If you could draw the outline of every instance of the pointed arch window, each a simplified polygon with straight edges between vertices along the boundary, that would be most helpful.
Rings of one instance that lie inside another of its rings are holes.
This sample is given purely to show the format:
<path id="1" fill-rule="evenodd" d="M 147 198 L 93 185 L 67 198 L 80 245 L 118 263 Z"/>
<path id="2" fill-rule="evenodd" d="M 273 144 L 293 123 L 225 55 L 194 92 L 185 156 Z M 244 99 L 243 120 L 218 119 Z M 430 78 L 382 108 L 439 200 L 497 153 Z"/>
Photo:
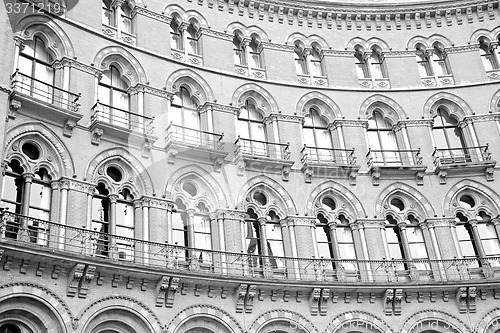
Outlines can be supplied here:
<path id="1" fill-rule="evenodd" d="M 298 44 L 295 44 L 294 54 L 295 64 L 297 74 L 302 75 L 309 75 L 307 66 L 306 59 L 303 48 Z"/>
<path id="2" fill-rule="evenodd" d="M 370 73 L 372 78 L 377 79 L 385 78 L 387 77 L 385 68 L 384 59 L 384 58 L 381 51 L 376 49 L 372 49 L 372 51 L 369 57 L 368 62 L 369 60 Z"/>
<path id="3" fill-rule="evenodd" d="M 168 129 L 168 132 L 174 140 L 195 145 L 199 145 L 202 143 L 201 120 L 198 108 L 198 103 L 196 99 L 192 97 L 189 91 L 186 87 L 182 86 L 179 91 L 173 98 L 171 111 L 169 114 L 169 119 L 171 124 Z"/>
<path id="4" fill-rule="evenodd" d="M 174 49 L 178 50 L 182 50 L 184 49 L 183 44 L 183 40 L 179 24 L 176 19 L 172 19 L 171 23 L 170 24 L 170 34 L 171 48 Z"/>
<path id="5" fill-rule="evenodd" d="M 253 36 L 248 45 L 249 58 L 249 67 L 252 68 L 258 69 L 262 68 L 262 64 L 260 50 L 260 46 L 258 40 L 254 37 Z"/>
<path id="6" fill-rule="evenodd" d="M 127 239 L 117 238 L 118 259 L 125 260 L 133 260 L 133 246 L 131 242 L 135 235 L 134 234 L 135 227 L 134 222 L 134 211 L 133 202 L 134 198 L 128 189 L 123 189 L 119 194 L 116 203 L 116 236 L 125 238 Z"/>
<path id="7" fill-rule="evenodd" d="M 110 225 L 110 201 L 108 197 L 109 193 L 104 183 L 99 183 L 95 188 L 92 200 L 92 216 L 91 229 L 97 233 L 95 238 L 94 251 L 95 255 L 107 257 L 110 253 L 109 243 Z"/>
<path id="8" fill-rule="evenodd" d="M 268 265 L 273 269 L 280 269 L 285 267 L 283 259 L 278 257 L 284 257 L 284 250 L 283 239 L 279 216 L 272 210 L 269 212 L 268 216 L 259 218 L 253 210 L 254 209 L 248 209 L 247 214 L 248 217 L 246 221 L 247 229 L 246 239 L 247 241 L 247 253 L 251 255 L 257 255 L 257 257 L 251 257 L 250 264 L 253 267 L 258 267 L 262 268 Z"/>
<path id="9" fill-rule="evenodd" d="M 311 75 L 314 77 L 319 76 L 323 76 L 322 62 L 321 51 L 318 46 L 313 46 L 311 50 L 310 56 L 311 70 Z"/>
<path id="10" fill-rule="evenodd" d="M 356 47 L 354 54 L 356 69 L 358 76 L 359 82 L 362 87 L 371 88 L 375 87 L 386 88 L 390 88 L 385 60 L 381 48 L 375 45 L 370 51 L 370 53 L 366 53 L 361 47 Z"/>
<path id="11" fill-rule="evenodd" d="M 21 85 L 21 92 L 37 98 L 48 103 L 52 102 L 54 90 L 55 71 L 52 67 L 54 60 L 54 58 L 43 40 L 36 35 L 33 40 L 25 43 L 25 46 L 20 53 L 18 67 L 20 75 Z"/>
<path id="12" fill-rule="evenodd" d="M 318 111 L 314 108 L 310 108 L 309 114 L 305 116 L 302 130 L 304 139 L 304 143 L 307 148 L 307 152 L 310 158 L 314 161 L 321 162 L 330 162 L 336 159 L 332 150 L 333 148 L 333 143 L 331 133 L 328 127 L 328 122 L 321 117 Z"/>
<path id="13" fill-rule="evenodd" d="M 109 69 L 104 72 L 98 86 L 98 116 L 99 120 L 118 126 L 128 128 L 130 124 L 130 96 L 127 91 L 129 86 L 127 82 L 123 79 L 121 74 L 117 67 L 111 65 Z"/>
<path id="14" fill-rule="evenodd" d="M 479 40 L 479 48 L 481 59 L 486 72 L 500 69 L 499 60 L 495 51 L 497 46 L 493 45 L 483 38 Z"/>
<path id="15" fill-rule="evenodd" d="M 3 180 L 3 186 L 1 196 L 1 201 L 2 206 L 8 208 L 10 212 L 31 217 L 35 219 L 21 219 L 23 223 L 16 222 L 12 225 L 7 225 L 6 237 L 11 238 L 18 238 L 19 228 L 26 230 L 29 237 L 23 240 L 42 245 L 46 245 L 48 240 L 47 227 L 43 221 L 50 221 L 51 197 L 52 192 L 51 183 L 51 179 L 46 169 L 42 167 L 33 174 L 27 174 L 17 160 L 13 159 L 8 165 Z"/>
<path id="16" fill-rule="evenodd" d="M 439 148 L 446 148 L 461 147 L 465 146 L 462 131 L 458 125 L 458 121 L 449 114 L 446 109 L 442 107 L 438 107 L 437 110 L 436 115 L 432 129 L 433 129 L 433 134 L 436 145 Z"/>
<path id="17" fill-rule="evenodd" d="M 246 52 L 242 36 L 238 34 L 235 34 L 233 38 L 233 51 L 235 64 L 238 65 L 246 66 L 247 65 L 246 56 Z"/>
<path id="18" fill-rule="evenodd" d="M 358 74 L 358 78 L 362 79 L 363 78 L 370 78 L 370 74 L 368 62 L 365 55 L 363 50 L 361 49 L 356 49 L 354 55 L 355 62 L 357 74 Z"/>
<path id="19" fill-rule="evenodd" d="M 252 140 L 247 145 L 246 142 L 244 148 L 249 153 L 253 155 L 268 156 L 268 151 L 266 145 L 267 140 L 266 129 L 264 122 L 264 118 L 260 112 L 257 109 L 255 102 L 250 98 L 245 101 L 245 107 L 240 109 L 240 112 L 237 121 L 237 126 L 238 136 L 244 139 Z"/>
<path id="20" fill-rule="evenodd" d="M 401 158 L 395 133 L 394 133 L 392 124 L 384 118 L 380 110 L 374 110 L 371 117 L 368 120 L 368 127 L 367 132 L 370 151 L 370 155 L 374 162 L 386 164 L 387 163 L 392 164 L 401 162 Z"/>
<path id="21" fill-rule="evenodd" d="M 434 75 L 432 68 L 432 64 L 431 63 L 427 52 L 424 47 L 420 46 L 417 46 L 416 53 L 416 60 L 419 72 L 421 78 L 429 77 L 433 77 Z"/>
<path id="22" fill-rule="evenodd" d="M 116 28 L 118 34 L 118 38 L 121 38 L 121 33 L 129 34 L 133 34 L 132 9 L 128 2 L 124 1 L 120 3 L 115 3 L 111 0 L 101 0 L 102 10 L 102 24 L 107 26 Z"/>
<path id="23" fill-rule="evenodd" d="M 187 50 L 188 54 L 198 55 L 200 54 L 198 36 L 197 30 L 196 26 L 194 22 L 190 22 L 189 26 L 188 26 L 186 31 L 187 33 Z"/>

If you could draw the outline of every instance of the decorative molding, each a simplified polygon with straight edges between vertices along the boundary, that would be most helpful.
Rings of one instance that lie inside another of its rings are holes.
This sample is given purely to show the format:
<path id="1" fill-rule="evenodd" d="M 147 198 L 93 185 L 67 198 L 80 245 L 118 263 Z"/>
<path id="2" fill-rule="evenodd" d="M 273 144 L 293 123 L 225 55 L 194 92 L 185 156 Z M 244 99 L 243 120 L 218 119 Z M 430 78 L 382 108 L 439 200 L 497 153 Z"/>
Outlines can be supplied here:
<path id="1" fill-rule="evenodd" d="M 343 57 L 347 57 L 350 58 L 354 57 L 354 51 L 342 50 L 324 49 L 322 52 L 323 56 Z"/>
<path id="2" fill-rule="evenodd" d="M 77 69 L 88 74 L 90 74 L 98 77 L 102 76 L 103 71 L 99 68 L 94 67 L 94 64 L 88 65 L 75 59 L 73 59 L 66 57 L 61 58 L 61 59 L 54 62 L 54 66 L 67 67 L 69 67 Z"/>
<path id="3" fill-rule="evenodd" d="M 446 50 L 446 54 L 462 53 L 467 52 L 477 52 L 479 49 L 479 44 L 474 44 L 472 45 L 466 45 L 454 47 L 447 47 Z"/>
<path id="4" fill-rule="evenodd" d="M 295 115 L 291 115 L 279 113 L 272 113 L 265 118 L 264 118 L 263 122 L 267 123 L 274 120 L 279 121 L 291 122 L 296 123 L 302 124 L 304 120 L 304 116 Z"/>
<path id="5" fill-rule="evenodd" d="M 367 120 L 353 119 L 335 119 L 332 124 L 333 128 L 342 127 L 357 127 L 368 128 L 368 122 Z"/>
<path id="6" fill-rule="evenodd" d="M 190 306 L 177 313 L 164 328 L 161 332 L 174 332 L 178 328 L 184 323 L 188 321 L 193 317 L 208 316 L 212 318 L 219 318 L 216 320 L 223 320 L 225 325 L 229 327 L 231 332 L 244 332 L 245 330 L 234 318 L 233 316 L 224 310 L 219 308 L 212 305 L 204 304 Z"/>
<path id="7" fill-rule="evenodd" d="M 222 32 L 205 28 L 201 27 L 203 28 L 200 28 L 200 35 L 204 35 L 232 42 L 234 35 L 230 34 L 231 33 Z"/>
<path id="8" fill-rule="evenodd" d="M 131 15 L 134 16 L 137 14 L 152 18 L 159 21 L 163 22 L 167 24 L 170 24 L 172 19 L 162 13 L 156 12 L 140 6 L 135 6 L 133 10 Z"/>
<path id="9" fill-rule="evenodd" d="M 262 42 L 261 44 L 263 49 L 267 49 L 274 50 L 278 51 L 289 52 L 293 53 L 295 49 L 295 45 L 280 44 L 268 42 Z"/>
<path id="10" fill-rule="evenodd" d="M 139 93 L 137 92 L 141 92 L 155 96 L 167 99 L 171 99 L 174 95 L 175 94 L 171 92 L 166 90 L 165 88 L 163 89 L 156 88 L 143 83 L 138 82 L 135 86 L 130 87 L 127 91 L 129 94 L 133 95 Z"/>
<path id="11" fill-rule="evenodd" d="M 383 56 L 386 58 L 394 58 L 411 57 L 415 57 L 415 52 L 413 51 L 406 51 L 400 50 L 397 50 L 393 51 L 389 51 L 383 52 Z"/>

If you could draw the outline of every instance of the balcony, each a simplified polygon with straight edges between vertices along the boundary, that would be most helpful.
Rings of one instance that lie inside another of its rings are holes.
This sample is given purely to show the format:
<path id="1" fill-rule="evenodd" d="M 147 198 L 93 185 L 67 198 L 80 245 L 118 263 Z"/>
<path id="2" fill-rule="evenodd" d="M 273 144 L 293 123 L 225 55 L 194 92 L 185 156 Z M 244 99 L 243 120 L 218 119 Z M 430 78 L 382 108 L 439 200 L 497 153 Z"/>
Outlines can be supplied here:
<path id="1" fill-rule="evenodd" d="M 422 165 L 422 158 L 420 153 L 420 149 L 416 150 L 375 150 L 369 149 L 367 154 L 368 162 L 367 160 L 368 172 L 371 174 L 374 185 L 378 185 L 381 177 L 389 179 L 399 179 L 410 176 L 414 176 L 418 185 L 423 185 L 423 177 L 427 166 Z"/>
<path id="2" fill-rule="evenodd" d="M 316 176 L 330 178 L 349 178 L 350 182 L 353 186 L 356 182 L 357 171 L 360 169 L 360 165 L 356 165 L 356 158 L 354 155 L 354 149 L 340 149 L 326 148 L 310 147 L 305 145 L 301 151 L 302 172 L 304 173 L 305 179 L 308 183 L 312 181 L 312 177 Z"/>
<path id="3" fill-rule="evenodd" d="M 93 132 L 98 129 L 104 132 L 100 134 L 105 134 L 112 137 L 130 141 L 131 139 L 144 138 L 150 141 L 157 140 L 153 135 L 154 128 L 153 124 L 154 118 L 144 116 L 132 113 L 128 111 L 104 104 L 98 101 L 92 108 L 91 121 L 90 130 Z"/>
<path id="4" fill-rule="evenodd" d="M 263 141 L 239 138 L 235 142 L 236 147 L 235 154 L 236 163 L 238 166 L 240 175 L 244 174 L 244 169 L 281 173 L 284 180 L 288 180 L 288 177 L 291 167 L 294 163 L 290 158 L 289 143 L 274 143 Z"/>
<path id="5" fill-rule="evenodd" d="M 356 286 L 373 285 L 425 285 L 467 283 L 477 282 L 484 283 L 500 278 L 500 257 L 440 260 L 343 260 L 263 256 L 255 254 L 225 252 L 151 242 L 130 238 L 115 236 L 81 228 L 73 227 L 19 215 L 0 209 L 0 251 L 7 260 L 28 258 L 33 261 L 65 263 L 70 266 L 82 261 L 89 261 L 100 269 L 104 267 L 122 271 L 133 270 L 148 271 L 152 274 L 184 274 L 191 279 L 198 277 L 202 279 L 209 278 L 229 282 L 226 278 L 259 280 L 267 283 L 303 281 L 313 284 L 337 283 Z"/>
<path id="6" fill-rule="evenodd" d="M 433 153 L 435 170 L 436 174 L 440 177 L 440 182 L 444 184 L 448 175 L 455 175 L 466 176 L 470 175 L 485 174 L 487 181 L 492 181 L 494 168 L 496 161 L 492 160 L 488 145 L 483 146 L 469 147 L 442 149 L 435 148 Z"/>
<path id="7" fill-rule="evenodd" d="M 11 105 L 19 111 L 26 113 L 35 118 L 42 120 L 48 119 L 63 124 L 71 123 L 72 127 L 84 116 L 79 113 L 79 103 L 80 95 L 62 89 L 16 71 L 11 77 L 11 86 L 12 90 L 11 97 Z M 10 117 L 15 118 L 15 114 L 11 113 Z"/>
<path id="8" fill-rule="evenodd" d="M 169 163 L 174 164 L 177 156 L 181 156 L 193 159 L 198 159 L 203 162 L 209 160 L 213 163 L 216 171 L 220 171 L 224 158 L 229 154 L 224 149 L 223 134 L 218 134 L 199 130 L 181 126 L 172 123 L 166 128 L 165 139 L 165 148 L 168 153 L 168 159 Z"/>

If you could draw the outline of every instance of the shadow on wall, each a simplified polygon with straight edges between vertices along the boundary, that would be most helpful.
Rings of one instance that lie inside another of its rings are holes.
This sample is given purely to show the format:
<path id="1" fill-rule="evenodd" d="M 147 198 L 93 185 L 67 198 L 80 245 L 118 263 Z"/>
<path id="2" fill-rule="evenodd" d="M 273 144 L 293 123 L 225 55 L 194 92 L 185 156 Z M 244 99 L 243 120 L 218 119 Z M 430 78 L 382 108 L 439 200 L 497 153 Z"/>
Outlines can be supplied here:
<path id="1" fill-rule="evenodd" d="M 32 14 L 47 15 L 49 18 L 52 14 L 58 16 L 70 11 L 78 4 L 79 0 L 32 0 L 3 0 L 7 15 L 13 32 L 17 34 L 16 26 L 19 19 L 26 15 Z"/>

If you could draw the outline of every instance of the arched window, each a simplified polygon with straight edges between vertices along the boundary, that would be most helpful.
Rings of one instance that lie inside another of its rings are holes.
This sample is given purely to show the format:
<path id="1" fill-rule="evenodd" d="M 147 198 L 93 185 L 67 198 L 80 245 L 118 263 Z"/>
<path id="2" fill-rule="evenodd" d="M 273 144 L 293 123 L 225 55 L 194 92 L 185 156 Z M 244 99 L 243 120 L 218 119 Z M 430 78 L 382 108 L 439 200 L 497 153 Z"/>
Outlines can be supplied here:
<path id="1" fill-rule="evenodd" d="M 130 124 L 130 116 L 129 112 L 130 108 L 130 97 L 127 91 L 129 85 L 123 78 L 117 67 L 111 65 L 109 69 L 104 72 L 98 86 L 98 95 L 99 103 L 98 113 L 99 120 L 122 127 L 128 128 Z"/>
<path id="2" fill-rule="evenodd" d="M 302 75 L 307 75 L 309 74 L 306 62 L 305 53 L 304 55 L 304 50 L 299 44 L 295 44 L 294 54 L 295 64 L 297 74 Z"/>
<path id="3" fill-rule="evenodd" d="M 45 42 L 39 37 L 35 36 L 33 40 L 26 42 L 25 46 L 20 53 L 18 68 L 20 75 L 21 92 L 30 95 L 48 103 L 52 103 L 54 84 L 54 70 L 52 66 L 54 58 L 46 46 Z"/>
<path id="4" fill-rule="evenodd" d="M 374 47 L 371 51 L 372 51 L 369 57 L 368 62 L 369 60 L 370 71 L 371 77 L 375 79 L 385 78 L 387 77 L 386 72 L 384 61 L 384 56 L 383 58 L 382 51 L 378 48 Z"/>
<path id="5" fill-rule="evenodd" d="M 188 54 L 198 55 L 200 54 L 198 38 L 197 33 L 197 29 L 195 23 L 196 22 L 190 22 L 190 23 L 186 31 L 187 31 L 187 50 Z"/>
<path id="6" fill-rule="evenodd" d="M 321 49 L 317 46 L 313 46 L 310 52 L 310 57 L 311 69 L 310 71 L 312 76 L 323 76 L 322 62 L 321 53 L 320 55 Z"/>
<path id="7" fill-rule="evenodd" d="M 200 145 L 202 141 L 201 125 L 200 115 L 198 111 L 198 103 L 196 99 L 192 97 L 188 89 L 181 87 L 178 93 L 174 97 L 170 114 L 169 115 L 169 120 L 173 126 L 169 126 L 169 134 L 172 135 L 175 140 L 196 145 Z"/>
<path id="8" fill-rule="evenodd" d="M 266 128 L 264 122 L 263 123 L 264 118 L 260 112 L 257 110 L 254 100 L 249 98 L 245 103 L 245 107 L 240 109 L 240 111 L 237 122 L 237 126 L 238 136 L 244 139 L 252 140 L 250 141 L 252 142 L 244 147 L 250 154 L 256 155 L 267 156 L 268 152 L 266 146 L 267 139 L 266 132 Z"/>
<path id="9" fill-rule="evenodd" d="M 23 235 L 30 235 L 23 240 L 42 245 L 46 245 L 47 241 L 47 227 L 44 221 L 49 221 L 50 217 L 51 199 L 51 180 L 46 169 L 41 168 L 33 174 L 26 174 L 18 161 L 14 159 L 8 164 L 3 181 L 3 186 L 1 200 L 2 206 L 6 207 L 11 212 L 31 217 L 33 219 L 22 219 L 22 224 L 17 221 L 7 226 L 6 237 L 13 238 L 19 238 L 18 232 L 20 227 L 28 232 Z"/>
<path id="10" fill-rule="evenodd" d="M 479 40 L 479 46 L 480 54 L 483 65 L 485 69 L 485 71 L 490 71 L 499 69 L 499 65 L 498 61 L 497 56 L 495 53 L 496 46 L 493 45 L 488 41 L 483 38 Z"/>
<path id="11" fill-rule="evenodd" d="M 172 19 L 170 26 L 170 30 L 171 48 L 174 49 L 178 50 L 182 50 L 184 49 L 183 44 L 183 40 L 179 24 L 176 19 Z"/>
<path id="12" fill-rule="evenodd" d="M 308 151 L 309 157 L 315 161 L 321 162 L 322 161 L 329 162 L 334 160 L 333 151 L 332 152 L 333 144 L 330 130 L 328 128 L 328 122 L 321 117 L 316 109 L 311 108 L 309 114 L 305 116 L 302 131 L 303 131 L 304 143 L 309 148 Z"/>
<path id="13" fill-rule="evenodd" d="M 354 241 L 351 228 L 349 222 L 343 214 L 340 215 L 336 221 L 328 221 L 324 214 L 320 213 L 317 216 L 317 221 L 315 230 L 317 243 L 318 243 L 318 254 L 320 258 L 327 258 L 337 260 L 331 264 L 334 269 L 343 269 L 351 271 L 357 270 L 357 266 L 355 262 L 356 257 Z M 322 200 L 328 199 L 333 203 L 333 199 L 326 197 Z M 346 260 L 340 262 L 338 260 Z"/>
<path id="14" fill-rule="evenodd" d="M 96 256 L 104 256 L 106 257 L 110 255 L 109 241 L 110 227 L 110 206 L 109 193 L 104 183 L 99 183 L 95 188 L 92 200 L 92 218 L 91 229 L 96 232 L 94 250 Z"/>
<path id="15" fill-rule="evenodd" d="M 199 263 L 212 264 L 212 258 L 211 253 L 199 250 L 212 250 L 211 225 L 208 213 L 208 209 L 203 203 L 199 203 L 195 209 L 187 209 L 186 205 L 178 198 L 175 203 L 176 208 L 172 215 L 172 238 L 174 245 L 187 248 L 177 256 L 180 260 L 189 261 L 195 260 Z"/>
<path id="16" fill-rule="evenodd" d="M 498 235 L 489 215 L 482 211 L 481 211 L 475 220 L 470 220 L 460 212 L 456 214 L 456 228 L 461 254 L 464 259 L 471 259 L 493 257 L 500 257 L 500 243 Z M 471 267 L 476 267 L 485 265 L 492 266 L 499 266 L 498 260 L 480 261 L 471 262 Z M 471 197 L 467 195 L 463 195 L 462 197 Z"/>
<path id="17" fill-rule="evenodd" d="M 392 164 L 401 162 L 401 157 L 398 151 L 398 146 L 395 133 L 392 128 L 393 127 L 391 123 L 383 117 L 381 111 L 375 110 L 372 115 L 368 120 L 368 127 L 367 131 L 368 135 L 368 140 L 371 156 L 376 162 L 385 163 L 392 163 Z"/>
<path id="18" fill-rule="evenodd" d="M 448 68 L 446 60 L 446 55 L 445 50 L 443 45 L 439 43 L 436 43 L 433 45 L 434 49 L 431 56 L 432 65 L 434 73 L 439 77 L 441 76 L 445 76 L 451 74 Z"/>
<path id="19" fill-rule="evenodd" d="M 21 331 L 18 326 L 11 324 L 6 324 L 1 326 L 0 327 L 0 333 L 21 333 Z"/>
<path id="20" fill-rule="evenodd" d="M 418 45 L 416 49 L 416 60 L 418 67 L 419 73 L 421 78 L 428 77 L 432 77 L 434 76 L 431 63 L 427 52 L 424 46 L 420 45 Z"/>
<path id="21" fill-rule="evenodd" d="M 274 258 L 284 256 L 283 240 L 279 216 L 272 210 L 269 213 L 267 217 L 258 218 L 256 214 L 252 209 L 248 209 L 247 213 L 248 217 L 246 221 L 247 227 L 247 232 L 246 236 L 247 244 L 247 253 L 251 255 L 257 255 L 257 257 L 252 257 L 250 261 L 250 265 L 255 268 L 257 267 L 264 268 L 267 262 L 272 269 L 284 268 L 284 261 L 280 258 Z M 267 256 L 264 258 L 261 256 Z"/>
<path id="22" fill-rule="evenodd" d="M 116 236 L 120 237 L 124 237 L 128 239 L 117 238 L 118 259 L 127 260 L 133 260 L 133 247 L 130 239 L 134 239 L 134 212 L 133 201 L 134 199 L 129 190 L 125 189 L 119 193 L 116 203 Z"/>
<path id="23" fill-rule="evenodd" d="M 432 132 L 436 148 L 441 149 L 446 149 L 461 148 L 465 147 L 465 142 L 463 136 L 462 129 L 458 125 L 458 121 L 451 116 L 448 112 L 446 108 L 439 106 L 437 110 L 432 129 Z M 457 154 L 463 155 L 463 152 L 459 151 L 458 150 Z"/>
<path id="24" fill-rule="evenodd" d="M 233 38 L 233 44 L 234 60 L 236 65 L 240 65 L 245 66 L 247 65 L 246 56 L 246 51 L 244 45 L 243 38 L 240 34 L 236 33 Z"/>
<path id="25" fill-rule="evenodd" d="M 258 69 L 262 68 L 262 64 L 260 52 L 259 48 L 260 44 L 256 37 L 252 37 L 252 38 L 249 43 L 248 47 L 249 57 L 249 67 Z"/>
<path id="26" fill-rule="evenodd" d="M 356 48 L 355 51 L 354 56 L 356 68 L 358 76 L 358 78 L 362 79 L 363 78 L 371 78 L 368 62 L 365 55 L 364 50 L 360 49 L 362 48 Z"/>
<path id="27" fill-rule="evenodd" d="M 102 24 L 116 28 L 120 33 L 124 33 L 129 34 L 133 33 L 132 29 L 132 9 L 127 1 L 123 1 L 119 6 L 115 4 L 113 7 L 113 0 L 102 0 Z"/>

